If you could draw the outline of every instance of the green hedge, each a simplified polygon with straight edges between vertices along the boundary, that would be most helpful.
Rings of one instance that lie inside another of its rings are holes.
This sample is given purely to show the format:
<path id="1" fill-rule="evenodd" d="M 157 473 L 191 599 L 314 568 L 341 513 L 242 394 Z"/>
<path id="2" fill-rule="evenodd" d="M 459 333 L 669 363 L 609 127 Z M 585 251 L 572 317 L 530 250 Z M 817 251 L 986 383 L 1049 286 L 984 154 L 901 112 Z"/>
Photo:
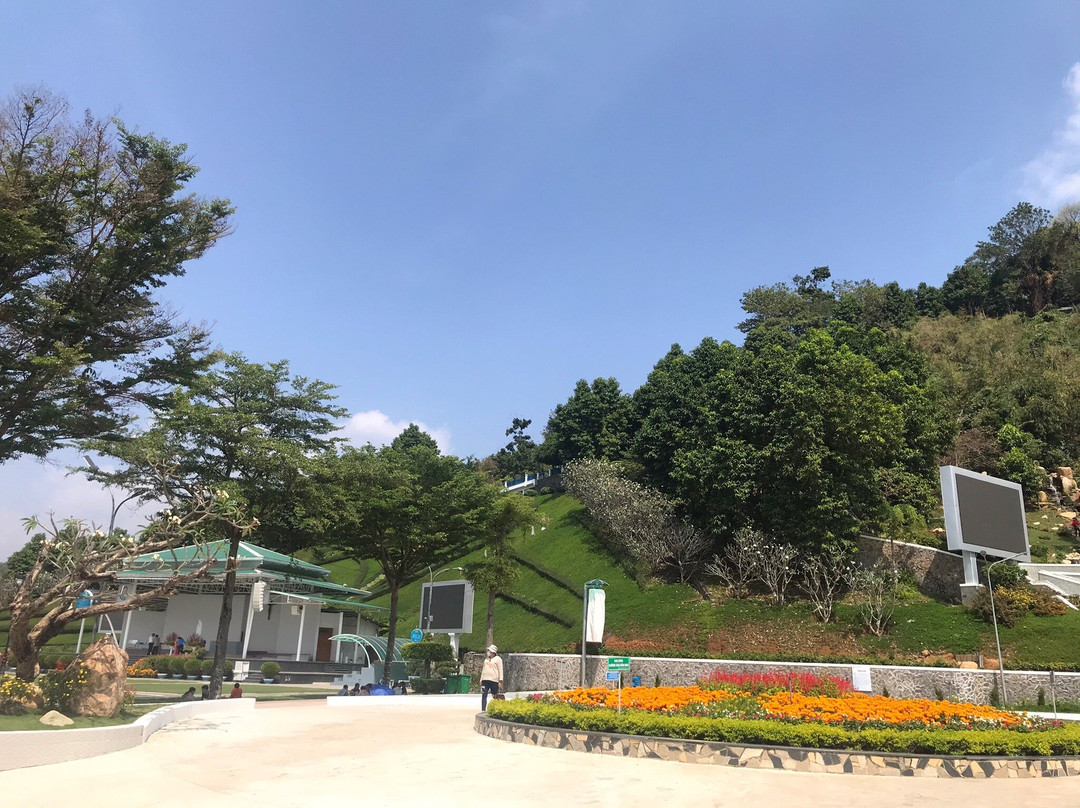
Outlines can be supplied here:
<path id="1" fill-rule="evenodd" d="M 576 730 L 727 743 L 918 754 L 965 756 L 975 755 L 1026 756 L 1080 755 L 1080 725 L 1070 725 L 1060 729 L 1031 732 L 1008 730 L 903 730 L 881 729 L 850 730 L 819 723 L 795 724 L 764 720 L 721 719 L 659 715 L 641 711 L 581 710 L 565 705 L 543 704 L 520 700 L 489 702 L 488 716 L 517 723 Z"/>

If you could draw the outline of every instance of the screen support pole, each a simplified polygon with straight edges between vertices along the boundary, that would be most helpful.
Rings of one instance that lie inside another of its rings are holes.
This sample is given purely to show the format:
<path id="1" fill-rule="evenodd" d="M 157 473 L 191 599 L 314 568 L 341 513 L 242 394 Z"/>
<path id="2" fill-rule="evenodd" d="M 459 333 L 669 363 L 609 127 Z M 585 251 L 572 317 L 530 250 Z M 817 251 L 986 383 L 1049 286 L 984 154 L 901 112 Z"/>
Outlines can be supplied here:
<path id="1" fill-rule="evenodd" d="M 981 585 L 979 580 L 977 560 L 979 559 L 977 553 L 967 550 L 962 550 L 962 559 L 964 574 L 964 582 L 960 585 L 961 595 L 961 602 L 965 605 L 970 605 Z"/>

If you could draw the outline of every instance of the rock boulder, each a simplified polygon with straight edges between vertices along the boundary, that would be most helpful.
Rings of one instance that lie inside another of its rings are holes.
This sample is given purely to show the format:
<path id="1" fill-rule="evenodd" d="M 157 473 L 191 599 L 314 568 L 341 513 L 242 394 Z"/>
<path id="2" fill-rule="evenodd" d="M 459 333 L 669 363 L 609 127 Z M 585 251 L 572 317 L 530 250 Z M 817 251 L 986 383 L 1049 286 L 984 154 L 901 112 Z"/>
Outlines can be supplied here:
<path id="1" fill-rule="evenodd" d="M 73 714 L 84 716 L 104 716 L 111 717 L 117 715 L 123 704 L 127 673 L 128 655 L 108 636 L 104 636 L 84 651 L 72 664 L 80 663 L 90 672 L 86 686 L 72 697 L 70 704 Z"/>
<path id="2" fill-rule="evenodd" d="M 70 718 L 57 711 L 53 710 L 48 712 L 39 719 L 39 722 L 45 725 L 59 727 L 72 725 L 75 722 Z"/>

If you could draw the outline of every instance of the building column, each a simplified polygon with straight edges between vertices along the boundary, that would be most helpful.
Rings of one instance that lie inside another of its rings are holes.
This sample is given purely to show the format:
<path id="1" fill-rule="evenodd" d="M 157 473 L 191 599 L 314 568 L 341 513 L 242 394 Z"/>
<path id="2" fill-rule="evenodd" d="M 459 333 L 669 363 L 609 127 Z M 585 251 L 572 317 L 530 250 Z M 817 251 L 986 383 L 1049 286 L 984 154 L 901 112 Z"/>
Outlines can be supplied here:
<path id="1" fill-rule="evenodd" d="M 335 663 L 341 663 L 341 641 L 339 640 L 334 642 L 335 648 L 333 656 Z M 339 635 L 342 633 L 344 612 L 338 612 L 337 631 L 334 633 Z"/>
<path id="2" fill-rule="evenodd" d="M 253 594 L 249 593 L 247 601 L 248 608 L 246 618 L 246 623 L 242 648 L 241 659 L 246 659 L 248 654 L 249 644 L 253 621 L 253 616 L 255 612 Z"/>

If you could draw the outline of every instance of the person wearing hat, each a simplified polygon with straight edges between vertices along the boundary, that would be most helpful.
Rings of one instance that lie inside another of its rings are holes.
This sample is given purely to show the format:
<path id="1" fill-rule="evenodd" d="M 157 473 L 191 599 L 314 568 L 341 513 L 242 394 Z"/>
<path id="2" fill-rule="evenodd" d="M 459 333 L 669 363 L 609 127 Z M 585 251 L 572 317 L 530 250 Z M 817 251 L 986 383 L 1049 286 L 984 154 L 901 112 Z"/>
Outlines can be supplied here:
<path id="1" fill-rule="evenodd" d="M 481 673 L 482 710 L 486 711 L 486 707 L 489 694 L 498 695 L 503 682 L 503 663 L 497 652 L 496 645 L 490 645 L 487 649 L 487 657 L 484 661 Z"/>

